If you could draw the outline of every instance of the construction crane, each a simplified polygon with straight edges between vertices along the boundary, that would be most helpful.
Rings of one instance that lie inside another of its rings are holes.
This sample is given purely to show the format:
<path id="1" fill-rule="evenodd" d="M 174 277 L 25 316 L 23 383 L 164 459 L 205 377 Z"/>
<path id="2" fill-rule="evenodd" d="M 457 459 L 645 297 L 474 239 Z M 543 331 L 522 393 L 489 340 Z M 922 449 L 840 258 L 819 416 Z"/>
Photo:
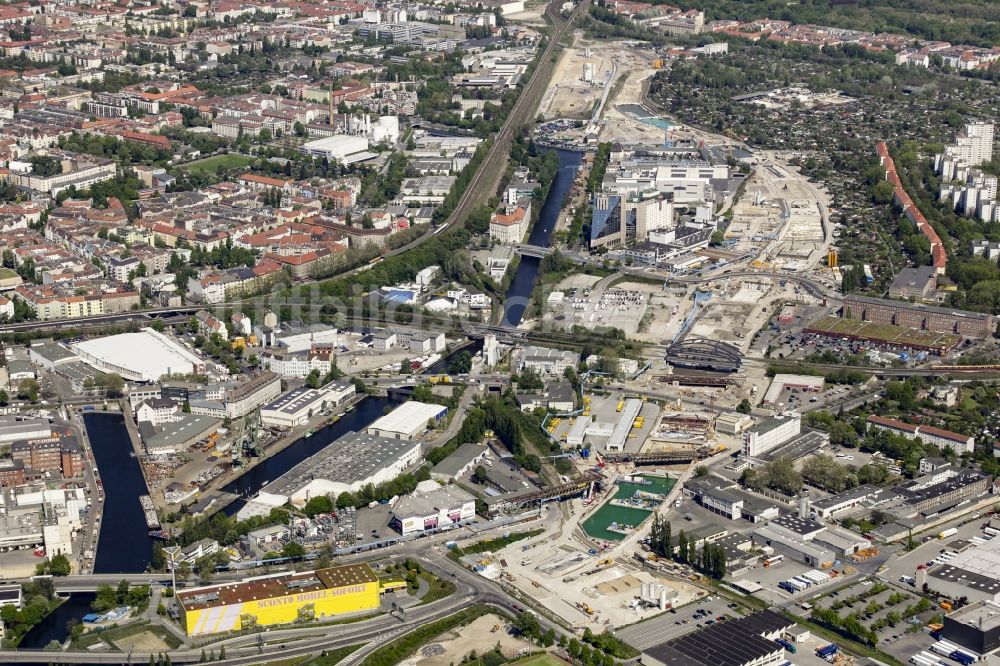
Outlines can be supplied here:
<path id="1" fill-rule="evenodd" d="M 232 446 L 232 463 L 235 468 L 241 466 L 245 457 L 257 457 L 261 456 L 260 439 L 260 433 L 262 426 L 260 411 L 259 407 L 244 416 L 240 430 L 234 438 Z"/>

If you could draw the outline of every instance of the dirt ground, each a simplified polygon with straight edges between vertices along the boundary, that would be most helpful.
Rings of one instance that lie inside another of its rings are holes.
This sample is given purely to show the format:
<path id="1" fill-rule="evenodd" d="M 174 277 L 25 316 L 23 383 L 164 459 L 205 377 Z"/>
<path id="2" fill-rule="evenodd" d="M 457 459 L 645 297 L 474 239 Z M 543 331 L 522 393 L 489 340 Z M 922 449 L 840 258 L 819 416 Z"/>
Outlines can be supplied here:
<path id="1" fill-rule="evenodd" d="M 116 646 L 123 650 L 132 650 L 138 652 L 167 652 L 172 648 L 161 638 L 148 630 L 143 632 L 115 641 Z"/>
<path id="2" fill-rule="evenodd" d="M 492 613 L 478 618 L 468 625 L 441 635 L 438 639 L 420 648 L 415 656 L 401 662 L 401 666 L 446 666 L 461 662 L 464 657 L 474 650 L 479 654 L 489 651 L 499 643 L 504 654 L 513 658 L 523 649 L 528 649 L 532 646 L 528 642 L 510 635 L 505 621 Z M 499 628 L 494 632 L 493 630 L 498 624 Z"/>
<path id="3" fill-rule="evenodd" d="M 548 118 L 590 118 L 595 104 L 600 98 L 604 90 L 604 84 L 615 75 L 617 66 L 614 48 L 606 43 L 598 44 L 577 38 L 573 47 L 564 51 L 556 68 L 548 93 L 540 110 Z M 591 82 L 584 81 L 584 71 L 587 65 L 592 66 Z"/>

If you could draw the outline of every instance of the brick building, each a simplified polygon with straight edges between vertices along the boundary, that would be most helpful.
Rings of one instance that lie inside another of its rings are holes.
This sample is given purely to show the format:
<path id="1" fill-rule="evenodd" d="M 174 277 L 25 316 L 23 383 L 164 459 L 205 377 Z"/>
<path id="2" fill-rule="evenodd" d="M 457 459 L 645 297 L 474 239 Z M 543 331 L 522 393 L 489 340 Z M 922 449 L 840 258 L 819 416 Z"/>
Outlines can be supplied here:
<path id="1" fill-rule="evenodd" d="M 83 452 L 75 436 L 67 434 L 47 438 L 15 441 L 11 446 L 11 458 L 16 462 L 20 462 L 25 470 L 24 477 L 36 476 L 49 472 L 61 473 L 64 478 L 76 477 L 82 474 L 84 462 Z"/>
<path id="2" fill-rule="evenodd" d="M 855 295 L 847 295 L 843 301 L 842 317 L 942 333 L 955 333 L 969 337 L 990 337 L 995 329 L 995 323 L 992 315 L 905 302 L 873 298 Z"/>

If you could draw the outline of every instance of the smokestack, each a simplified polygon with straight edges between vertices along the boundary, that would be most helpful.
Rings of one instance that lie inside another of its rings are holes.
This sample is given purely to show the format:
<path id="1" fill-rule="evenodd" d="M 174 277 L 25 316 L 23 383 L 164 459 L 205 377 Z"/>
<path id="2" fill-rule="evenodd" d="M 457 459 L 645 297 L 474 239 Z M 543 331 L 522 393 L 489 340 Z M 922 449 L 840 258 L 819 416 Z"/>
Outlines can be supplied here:
<path id="1" fill-rule="evenodd" d="M 809 518 L 809 506 L 810 504 L 808 494 L 802 493 L 799 497 L 799 517 L 803 519 Z"/>
<path id="2" fill-rule="evenodd" d="M 328 100 L 329 106 L 329 124 L 332 129 L 335 123 L 334 120 L 334 108 L 332 91 L 333 89 L 333 83 L 331 79 L 329 86 Z"/>

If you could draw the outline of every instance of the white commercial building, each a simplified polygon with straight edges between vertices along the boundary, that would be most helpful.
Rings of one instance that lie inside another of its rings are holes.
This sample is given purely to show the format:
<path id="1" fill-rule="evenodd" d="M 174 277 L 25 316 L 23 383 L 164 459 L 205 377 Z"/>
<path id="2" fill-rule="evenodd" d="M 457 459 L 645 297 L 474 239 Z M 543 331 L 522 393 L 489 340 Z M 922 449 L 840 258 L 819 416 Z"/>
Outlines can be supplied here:
<path id="1" fill-rule="evenodd" d="M 336 381 L 318 389 L 314 389 L 304 386 L 293 389 L 261 408 L 261 420 L 266 425 L 293 428 L 307 424 L 315 416 L 325 410 L 339 405 L 355 394 L 355 388 L 353 384 Z"/>
<path id="2" fill-rule="evenodd" d="M 793 414 L 786 417 L 766 420 L 743 434 L 744 454 L 748 456 L 756 456 L 761 455 L 787 442 L 801 433 L 801 415 Z"/>
<path id="3" fill-rule="evenodd" d="M 641 399 L 631 398 L 626 400 L 618 420 L 606 445 L 606 450 L 610 452 L 619 452 L 624 450 L 624 446 L 630 433 L 636 418 L 639 414 L 643 403 Z"/>
<path id="4" fill-rule="evenodd" d="M 475 517 L 475 497 L 455 485 L 438 486 L 428 492 L 417 492 L 401 498 L 393 507 L 390 525 L 404 536 L 413 533 L 453 525 Z"/>
<path id="5" fill-rule="evenodd" d="M 126 333 L 74 343 L 72 347 L 82 360 L 101 372 L 118 374 L 124 379 L 133 381 L 154 382 L 165 376 L 173 374 L 202 374 L 205 370 L 204 360 L 170 338 L 150 328 L 144 328 L 135 333 Z"/>
<path id="6" fill-rule="evenodd" d="M 340 161 L 344 161 L 347 156 L 368 150 L 368 140 L 365 136 L 343 135 L 331 135 L 333 136 L 306 142 L 300 147 L 300 151 L 306 155 Z"/>
<path id="7" fill-rule="evenodd" d="M 318 453 L 303 461 L 268 486 L 269 493 L 289 500 L 297 506 L 301 506 L 314 497 L 322 495 L 334 496 L 344 492 L 356 492 L 368 484 L 376 485 L 394 479 L 421 459 L 421 446 L 419 442 L 381 437 L 372 434 L 350 432 L 339 438 Z"/>
<path id="8" fill-rule="evenodd" d="M 447 408 L 441 405 L 423 403 L 412 400 L 404 403 L 386 415 L 376 420 L 368 427 L 367 432 L 378 436 L 396 439 L 412 439 L 420 435 L 428 426 L 431 422 L 441 419 L 447 412 Z"/>

